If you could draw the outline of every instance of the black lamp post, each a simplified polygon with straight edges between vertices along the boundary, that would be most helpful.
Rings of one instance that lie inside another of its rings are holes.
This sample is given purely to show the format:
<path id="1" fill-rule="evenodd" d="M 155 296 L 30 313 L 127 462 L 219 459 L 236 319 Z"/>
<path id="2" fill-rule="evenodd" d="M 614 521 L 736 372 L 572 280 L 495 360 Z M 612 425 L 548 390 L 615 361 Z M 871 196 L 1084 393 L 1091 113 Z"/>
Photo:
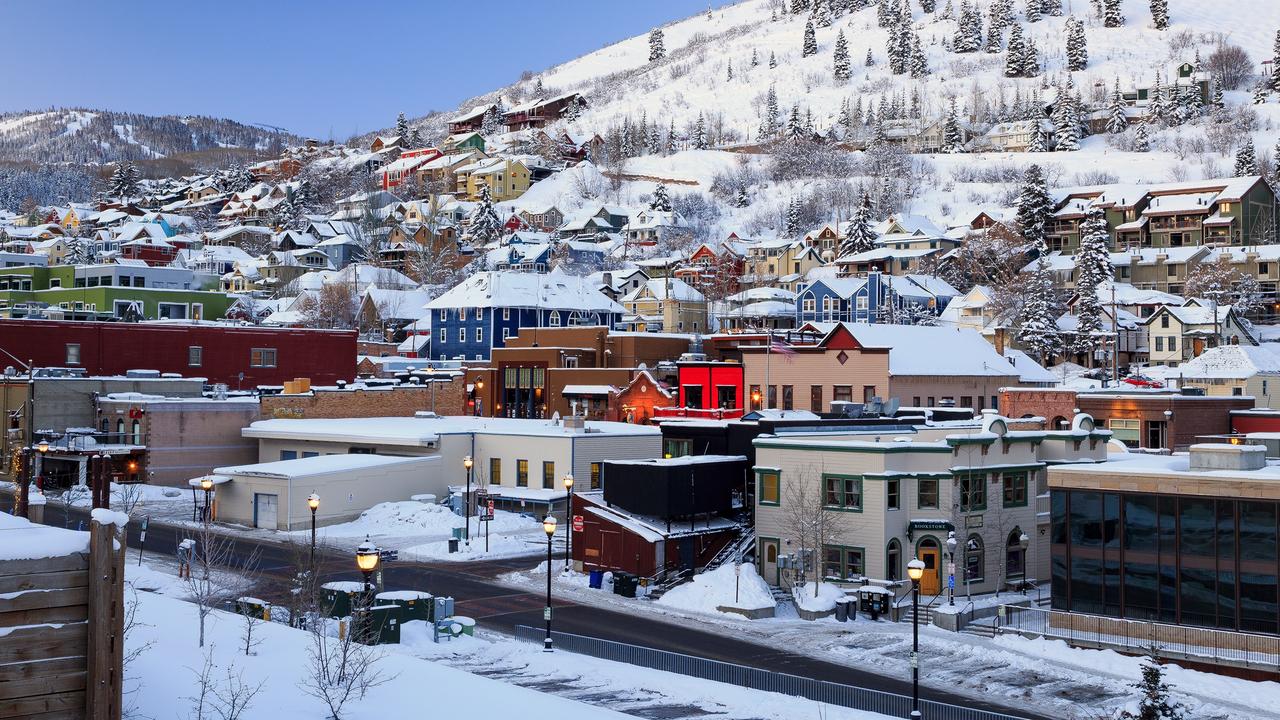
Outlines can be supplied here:
<path id="1" fill-rule="evenodd" d="M 204 522 L 207 523 L 212 520 L 211 497 L 211 492 L 213 485 L 212 480 L 207 475 L 202 477 L 200 483 L 205 496 L 204 511 Z"/>
<path id="2" fill-rule="evenodd" d="M 316 530 L 317 526 L 316 521 L 318 508 L 320 504 L 320 497 L 315 493 L 311 493 L 307 499 L 307 503 L 310 510 L 311 520 L 311 534 L 310 563 L 313 574 L 314 573 L 316 554 L 317 541 Z"/>
<path id="3" fill-rule="evenodd" d="M 947 542 L 949 570 L 948 577 L 948 604 L 954 607 L 954 580 L 955 558 L 955 552 L 958 542 L 953 531 L 949 531 Z"/>
<path id="4" fill-rule="evenodd" d="M 556 530 L 557 520 L 549 513 L 543 520 L 543 527 L 547 537 L 547 585 L 546 606 L 544 612 L 546 631 L 544 642 L 544 652 L 552 652 L 552 638 L 551 634 L 552 620 L 551 592 L 552 588 L 552 540 Z"/>
<path id="5" fill-rule="evenodd" d="M 470 455 L 466 455 L 463 460 L 463 464 L 466 472 L 466 493 L 464 496 L 464 506 L 465 520 L 464 535 L 467 546 L 469 547 L 470 533 L 470 523 L 472 499 L 471 491 L 473 467 L 474 463 L 473 459 Z"/>
<path id="6" fill-rule="evenodd" d="M 925 570 L 925 563 L 916 557 L 908 563 L 907 568 L 908 574 L 912 582 L 913 606 L 913 615 L 912 619 L 913 631 L 913 638 L 911 659 L 912 675 L 912 710 L 910 716 L 913 720 L 918 720 L 922 717 L 919 708 L 919 632 L 918 617 L 920 582 Z"/>
<path id="7" fill-rule="evenodd" d="M 572 504 L 573 498 L 574 476 L 570 473 L 565 475 L 563 480 L 567 493 L 566 528 L 566 556 L 565 569 L 569 570 L 571 566 L 572 550 L 572 533 L 573 529 L 572 525 L 573 509 Z"/>
<path id="8" fill-rule="evenodd" d="M 367 614 L 372 604 L 372 576 L 378 565 L 380 557 L 377 547 L 371 543 L 367 535 L 365 541 L 358 546 L 356 552 L 356 563 L 363 576 L 364 591 L 362 595 L 362 602 L 361 615 Z M 365 617 L 359 621 L 361 625 L 360 637 L 364 640 L 369 630 L 369 619 Z"/>

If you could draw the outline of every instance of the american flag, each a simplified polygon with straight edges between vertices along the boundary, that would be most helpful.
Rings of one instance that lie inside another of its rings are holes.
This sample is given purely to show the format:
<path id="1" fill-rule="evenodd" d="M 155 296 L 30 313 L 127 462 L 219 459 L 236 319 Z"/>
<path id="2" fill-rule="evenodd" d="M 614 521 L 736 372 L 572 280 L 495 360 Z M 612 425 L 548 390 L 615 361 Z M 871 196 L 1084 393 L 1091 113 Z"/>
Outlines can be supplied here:
<path id="1" fill-rule="evenodd" d="M 789 357 L 796 354 L 794 350 L 790 345 L 775 337 L 770 337 L 769 351 Z"/>

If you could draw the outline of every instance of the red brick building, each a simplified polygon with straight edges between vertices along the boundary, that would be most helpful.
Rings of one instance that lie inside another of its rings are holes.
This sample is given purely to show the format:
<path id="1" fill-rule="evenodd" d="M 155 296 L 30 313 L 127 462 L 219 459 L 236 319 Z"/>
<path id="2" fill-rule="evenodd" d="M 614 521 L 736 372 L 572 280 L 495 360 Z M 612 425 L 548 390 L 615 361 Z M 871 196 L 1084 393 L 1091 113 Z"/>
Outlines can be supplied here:
<path id="1" fill-rule="evenodd" d="M 355 377 L 356 331 L 295 329 L 206 324 L 164 324 L 17 320 L 0 320 L 0 348 L 34 366 L 83 368 L 89 375 L 123 375 L 130 369 L 146 369 L 208 379 L 209 383 L 226 383 L 231 389 L 280 384 L 287 380 L 304 376 L 321 385 Z"/>

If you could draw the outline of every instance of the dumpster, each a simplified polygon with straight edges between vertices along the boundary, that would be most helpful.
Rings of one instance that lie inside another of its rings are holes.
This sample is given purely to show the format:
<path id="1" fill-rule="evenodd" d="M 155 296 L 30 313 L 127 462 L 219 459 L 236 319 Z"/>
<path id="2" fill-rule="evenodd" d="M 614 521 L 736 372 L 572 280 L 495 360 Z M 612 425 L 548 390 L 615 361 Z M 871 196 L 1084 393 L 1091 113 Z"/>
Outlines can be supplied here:
<path id="1" fill-rule="evenodd" d="M 589 573 L 589 587 L 593 589 L 601 589 L 603 582 L 604 571 L 600 570 L 591 570 Z"/>
<path id="2" fill-rule="evenodd" d="M 459 539 L 455 537 L 448 540 L 448 553 L 454 553 L 458 552 L 459 546 Z"/>
<path id="3" fill-rule="evenodd" d="M 376 605 L 370 609 L 368 616 L 369 627 L 367 636 L 370 640 L 369 644 L 398 644 L 400 640 L 400 606 L 393 604 Z"/>
<path id="4" fill-rule="evenodd" d="M 614 593 L 623 597 L 636 598 L 637 578 L 629 573 L 615 572 L 613 579 L 613 585 Z"/>
<path id="5" fill-rule="evenodd" d="M 847 622 L 849 618 L 849 598 L 845 597 L 840 597 L 835 602 L 835 619 L 840 622 Z"/>
<path id="6" fill-rule="evenodd" d="M 378 605 L 396 605 L 401 608 L 400 619 L 401 623 L 415 620 L 432 621 L 433 597 L 430 593 L 419 591 L 405 590 L 407 591 L 390 591 L 377 594 L 375 599 Z"/>
<path id="7" fill-rule="evenodd" d="M 228 603 L 228 610 L 235 613 L 263 620 L 270 620 L 271 609 L 269 604 L 265 601 L 251 597 L 241 597 Z"/>
<path id="8" fill-rule="evenodd" d="M 321 612 L 330 617 L 339 618 L 351 615 L 352 609 L 360 605 L 360 596 L 364 589 L 364 583 L 352 581 L 337 581 L 323 584 L 321 588 Z"/>

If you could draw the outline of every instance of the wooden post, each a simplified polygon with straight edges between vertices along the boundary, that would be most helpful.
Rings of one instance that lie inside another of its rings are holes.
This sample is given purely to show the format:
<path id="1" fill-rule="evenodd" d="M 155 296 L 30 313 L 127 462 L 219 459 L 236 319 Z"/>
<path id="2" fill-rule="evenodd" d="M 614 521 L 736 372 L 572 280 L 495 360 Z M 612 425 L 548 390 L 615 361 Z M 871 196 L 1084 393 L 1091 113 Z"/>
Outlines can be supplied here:
<path id="1" fill-rule="evenodd" d="M 85 696 L 86 704 L 86 717 L 95 720 L 120 720 L 122 716 L 122 675 L 124 634 L 123 621 L 125 611 L 123 594 L 125 539 L 122 528 L 93 519 L 90 524 L 89 592 L 88 603 L 88 670 Z"/>

